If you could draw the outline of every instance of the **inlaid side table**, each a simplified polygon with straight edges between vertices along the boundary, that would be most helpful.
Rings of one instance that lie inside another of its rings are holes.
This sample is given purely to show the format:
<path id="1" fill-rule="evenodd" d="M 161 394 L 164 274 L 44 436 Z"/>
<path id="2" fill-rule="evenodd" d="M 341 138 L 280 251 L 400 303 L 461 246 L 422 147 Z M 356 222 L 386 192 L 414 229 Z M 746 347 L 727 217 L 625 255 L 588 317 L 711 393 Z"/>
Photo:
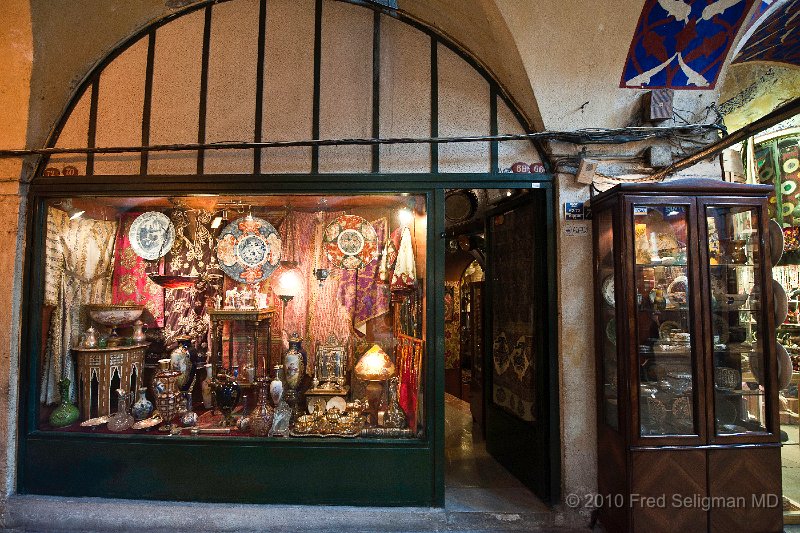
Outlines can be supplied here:
<path id="1" fill-rule="evenodd" d="M 112 399 L 116 399 L 115 391 L 110 387 L 115 376 L 119 377 L 119 388 L 127 390 L 136 394 L 141 386 L 141 378 L 144 366 L 145 353 L 148 343 L 133 345 L 102 348 L 76 348 L 72 350 L 75 354 L 77 362 L 77 377 L 79 392 L 81 417 L 83 421 L 92 418 L 92 409 L 96 409 L 96 416 L 109 415 Z M 96 391 L 93 395 L 92 384 L 94 380 L 97 384 Z"/>

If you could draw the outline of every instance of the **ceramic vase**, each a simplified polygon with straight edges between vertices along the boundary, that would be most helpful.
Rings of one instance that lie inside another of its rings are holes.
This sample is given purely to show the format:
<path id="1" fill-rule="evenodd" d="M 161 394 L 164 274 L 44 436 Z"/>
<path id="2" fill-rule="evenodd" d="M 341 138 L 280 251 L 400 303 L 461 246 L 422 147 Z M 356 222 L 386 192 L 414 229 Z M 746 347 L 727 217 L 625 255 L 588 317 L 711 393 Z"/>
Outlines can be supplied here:
<path id="1" fill-rule="evenodd" d="M 215 403 L 224 416 L 222 426 L 235 426 L 235 422 L 232 413 L 234 409 L 239 401 L 241 394 L 241 390 L 239 385 L 233 376 L 220 372 L 212 384 L 212 389 Z"/>
<path id="2" fill-rule="evenodd" d="M 256 380 L 258 392 L 258 403 L 256 408 L 250 417 L 250 428 L 251 432 L 254 436 L 263 437 L 268 436 L 270 429 L 271 429 L 274 416 L 274 411 L 269 403 L 271 394 L 270 385 L 266 378 L 260 378 Z"/>
<path id="3" fill-rule="evenodd" d="M 57 427 L 62 427 L 70 425 L 76 422 L 79 417 L 79 411 L 77 407 L 69 401 L 69 393 L 70 379 L 64 378 L 58 382 L 61 399 L 60 403 L 51 414 L 49 418 L 50 425 Z"/>
<path id="4" fill-rule="evenodd" d="M 129 411 L 129 404 L 130 394 L 122 389 L 117 389 L 118 399 L 118 404 L 117 412 L 109 418 L 107 426 L 110 431 L 117 432 L 121 432 L 130 428 L 134 422 L 134 418 Z"/>
<path id="5" fill-rule="evenodd" d="M 269 386 L 270 395 L 274 406 L 277 407 L 280 403 L 283 396 L 283 369 L 282 365 L 277 365 L 274 367 L 275 371 L 275 376 Z"/>
<path id="6" fill-rule="evenodd" d="M 146 389 L 143 388 L 138 390 L 138 398 L 131 408 L 131 413 L 136 421 L 140 421 L 150 417 L 154 408 L 152 403 L 146 397 Z"/>
<path id="7" fill-rule="evenodd" d="M 299 339 L 294 334 L 289 343 L 289 348 L 283 357 L 284 395 L 285 399 L 292 409 L 297 414 L 299 402 L 299 389 L 304 373 L 305 367 L 303 354 L 300 350 L 301 347 Z"/>
<path id="8" fill-rule="evenodd" d="M 193 381 L 195 370 L 196 351 L 193 354 L 193 349 L 191 345 L 191 340 L 187 338 L 180 338 L 178 346 L 170 352 L 170 362 L 172 369 L 179 371 L 181 375 L 178 379 L 177 385 L 180 390 L 185 392 L 189 389 Z"/>
<path id="9" fill-rule="evenodd" d="M 181 394 L 177 387 L 177 382 L 182 373 L 178 371 L 170 369 L 170 359 L 163 359 L 158 361 L 160 368 L 155 376 L 152 383 L 152 392 L 155 399 L 155 405 L 159 412 L 164 423 L 160 426 L 159 431 L 168 432 L 172 430 L 171 420 L 176 416 L 179 404 Z"/>

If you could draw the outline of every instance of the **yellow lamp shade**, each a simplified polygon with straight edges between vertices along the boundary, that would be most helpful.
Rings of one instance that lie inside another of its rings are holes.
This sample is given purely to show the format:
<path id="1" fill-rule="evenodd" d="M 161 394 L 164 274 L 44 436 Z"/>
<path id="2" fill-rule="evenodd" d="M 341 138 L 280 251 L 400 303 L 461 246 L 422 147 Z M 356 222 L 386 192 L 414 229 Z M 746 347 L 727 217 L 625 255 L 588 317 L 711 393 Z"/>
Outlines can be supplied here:
<path id="1" fill-rule="evenodd" d="M 355 373 L 360 379 L 368 381 L 379 381 L 386 380 L 395 375 L 395 367 L 386 353 L 375 343 L 361 358 L 355 368 Z"/>

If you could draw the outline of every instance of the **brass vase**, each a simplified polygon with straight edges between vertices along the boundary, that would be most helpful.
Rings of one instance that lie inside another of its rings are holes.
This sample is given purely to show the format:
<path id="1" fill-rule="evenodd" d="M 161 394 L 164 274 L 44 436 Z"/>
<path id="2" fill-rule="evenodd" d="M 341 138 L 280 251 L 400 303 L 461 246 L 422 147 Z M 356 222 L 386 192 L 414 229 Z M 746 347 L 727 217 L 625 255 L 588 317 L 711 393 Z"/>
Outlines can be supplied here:
<path id="1" fill-rule="evenodd" d="M 170 368 L 171 359 L 162 359 L 158 361 L 159 365 L 159 369 L 154 378 L 152 384 L 152 392 L 155 399 L 156 406 L 164 423 L 160 426 L 159 431 L 166 432 L 171 432 L 172 428 L 172 419 L 176 416 L 179 406 L 181 393 L 177 386 L 177 382 L 182 375 L 182 372 Z"/>

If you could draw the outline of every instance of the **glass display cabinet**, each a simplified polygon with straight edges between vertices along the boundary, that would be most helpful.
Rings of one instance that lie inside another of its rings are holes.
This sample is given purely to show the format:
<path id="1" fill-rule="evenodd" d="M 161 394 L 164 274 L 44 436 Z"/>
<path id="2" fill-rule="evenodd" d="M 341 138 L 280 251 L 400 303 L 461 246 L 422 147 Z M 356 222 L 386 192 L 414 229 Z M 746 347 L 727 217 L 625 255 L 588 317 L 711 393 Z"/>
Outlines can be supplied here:
<path id="1" fill-rule="evenodd" d="M 622 184 L 592 198 L 595 284 L 595 324 L 597 385 L 599 514 L 605 528 L 610 531 L 782 531 L 780 444 L 777 410 L 777 369 L 766 207 L 771 187 L 732 184 L 715 180 L 678 180 L 661 184 Z"/>

